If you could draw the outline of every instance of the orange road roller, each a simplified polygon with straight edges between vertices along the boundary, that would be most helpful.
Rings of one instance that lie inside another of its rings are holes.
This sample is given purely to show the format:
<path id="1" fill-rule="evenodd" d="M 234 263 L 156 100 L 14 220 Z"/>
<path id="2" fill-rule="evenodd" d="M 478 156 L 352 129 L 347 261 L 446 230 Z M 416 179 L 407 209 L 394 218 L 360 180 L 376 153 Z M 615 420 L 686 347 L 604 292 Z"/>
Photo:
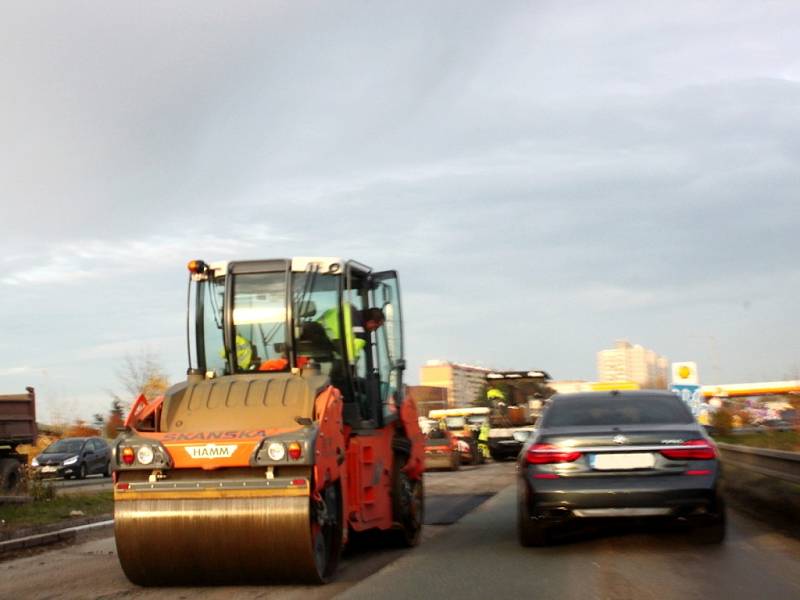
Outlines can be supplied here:
<path id="1" fill-rule="evenodd" d="M 138 585 L 268 582 L 325 582 L 334 576 L 342 550 L 351 535 L 370 530 L 384 531 L 410 547 L 419 542 L 423 518 L 424 439 L 413 400 L 404 393 L 403 331 L 399 284 L 396 271 L 377 272 L 355 261 L 336 258 L 304 257 L 212 263 L 190 261 L 187 320 L 188 378 L 151 402 L 141 395 L 135 402 L 113 447 L 116 549 L 124 573 Z"/>

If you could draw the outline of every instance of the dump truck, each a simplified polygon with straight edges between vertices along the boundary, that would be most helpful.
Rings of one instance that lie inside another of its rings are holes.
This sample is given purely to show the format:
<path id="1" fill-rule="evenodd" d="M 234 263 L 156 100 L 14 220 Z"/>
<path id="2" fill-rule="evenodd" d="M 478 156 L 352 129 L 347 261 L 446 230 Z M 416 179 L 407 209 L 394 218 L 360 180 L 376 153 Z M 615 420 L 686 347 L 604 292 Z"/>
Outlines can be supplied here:
<path id="1" fill-rule="evenodd" d="M 403 334 L 399 282 L 395 271 L 377 272 L 356 261 L 334 258 L 300 257 L 296 258 L 206 263 L 198 259 L 189 263 L 187 378 L 156 399 L 137 398 L 113 447 L 116 546 L 123 571 L 131 582 L 141 585 L 268 581 L 326 582 L 334 576 L 341 551 L 352 535 L 370 531 L 385 532 L 364 539 L 389 536 L 410 547 L 419 542 L 423 518 L 424 440 L 413 401 L 404 394 Z"/>
<path id="2" fill-rule="evenodd" d="M 0 495 L 14 493 L 21 486 L 23 465 L 27 465 L 27 456 L 18 452 L 17 447 L 24 444 L 33 444 L 37 436 L 37 429 L 35 407 L 35 389 L 29 386 L 24 394 L 10 395 L 0 395 Z"/>

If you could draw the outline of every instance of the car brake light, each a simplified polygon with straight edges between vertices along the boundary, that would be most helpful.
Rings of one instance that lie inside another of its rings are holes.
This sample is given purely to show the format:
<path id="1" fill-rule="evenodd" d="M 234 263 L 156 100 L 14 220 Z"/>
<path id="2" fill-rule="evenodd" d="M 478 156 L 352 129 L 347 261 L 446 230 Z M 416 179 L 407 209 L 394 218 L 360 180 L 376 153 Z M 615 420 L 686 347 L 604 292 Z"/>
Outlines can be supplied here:
<path id="1" fill-rule="evenodd" d="M 549 464 L 573 462 L 581 457 L 581 452 L 569 450 L 565 450 L 552 444 L 535 444 L 529 448 L 526 454 L 526 461 L 530 464 Z"/>
<path id="2" fill-rule="evenodd" d="M 716 458 L 716 452 L 714 446 L 705 440 L 699 439 L 694 440 L 689 440 L 683 443 L 681 447 L 663 449 L 659 452 L 665 457 L 674 460 L 712 460 Z"/>

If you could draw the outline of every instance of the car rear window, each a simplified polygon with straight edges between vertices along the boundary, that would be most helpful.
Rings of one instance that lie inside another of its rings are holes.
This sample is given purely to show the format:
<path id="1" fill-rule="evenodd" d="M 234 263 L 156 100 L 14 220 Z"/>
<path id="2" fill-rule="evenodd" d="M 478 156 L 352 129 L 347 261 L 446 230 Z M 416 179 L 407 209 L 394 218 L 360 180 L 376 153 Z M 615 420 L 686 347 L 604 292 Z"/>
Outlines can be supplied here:
<path id="1" fill-rule="evenodd" d="M 680 398 L 667 396 L 659 397 L 606 396 L 595 398 L 579 396 L 574 398 L 564 397 L 554 399 L 544 419 L 543 427 L 628 425 L 651 424 L 688 424 L 693 422 L 693 417 Z"/>

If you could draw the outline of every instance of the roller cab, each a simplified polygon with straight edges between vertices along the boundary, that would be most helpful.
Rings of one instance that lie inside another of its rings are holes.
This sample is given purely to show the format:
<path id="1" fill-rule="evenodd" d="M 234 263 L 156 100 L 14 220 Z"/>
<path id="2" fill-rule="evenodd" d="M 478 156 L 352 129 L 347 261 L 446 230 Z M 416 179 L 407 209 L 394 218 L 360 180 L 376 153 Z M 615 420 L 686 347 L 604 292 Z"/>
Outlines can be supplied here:
<path id="1" fill-rule="evenodd" d="M 411 546 L 419 541 L 423 507 L 422 479 L 424 446 L 413 401 L 402 396 L 403 342 L 399 286 L 395 272 L 376 273 L 362 264 L 327 257 L 218 263 L 191 261 L 187 326 L 189 363 L 186 379 L 155 400 L 137 399 L 126 421 L 126 430 L 114 443 L 115 534 L 120 562 L 129 580 L 142 585 L 270 581 L 328 581 L 335 573 L 339 555 L 351 532 L 379 529 Z"/>

